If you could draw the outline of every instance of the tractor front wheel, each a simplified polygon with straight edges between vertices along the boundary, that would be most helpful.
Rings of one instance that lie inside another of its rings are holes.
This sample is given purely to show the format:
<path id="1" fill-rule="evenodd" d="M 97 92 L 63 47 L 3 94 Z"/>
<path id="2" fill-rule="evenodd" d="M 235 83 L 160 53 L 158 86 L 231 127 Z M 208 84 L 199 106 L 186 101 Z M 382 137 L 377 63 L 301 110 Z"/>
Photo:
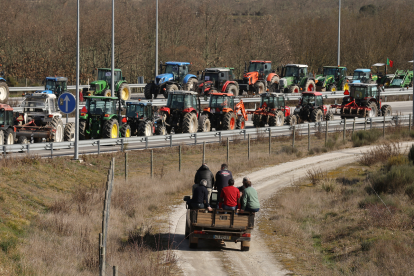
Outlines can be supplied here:
<path id="1" fill-rule="evenodd" d="M 129 85 L 125 83 L 121 84 L 118 91 L 119 95 L 117 96 L 120 96 L 121 100 L 126 101 L 130 100 L 131 94 Z"/>
<path id="2" fill-rule="evenodd" d="M 193 133 L 197 132 L 198 128 L 198 122 L 196 114 L 192 112 L 185 114 L 183 119 L 182 132 L 185 133 Z"/>
<path id="3" fill-rule="evenodd" d="M 325 119 L 326 121 L 330 121 L 334 120 L 334 116 L 332 112 L 331 114 L 330 112 L 326 114 Z"/>
<path id="4" fill-rule="evenodd" d="M 80 120 L 79 123 L 79 139 L 82 140 L 86 140 L 86 127 L 87 121 L 85 120 Z"/>
<path id="5" fill-rule="evenodd" d="M 9 97 L 9 89 L 6 82 L 2 81 L 0 81 L 0 101 L 7 101 Z"/>
<path id="6" fill-rule="evenodd" d="M 102 138 L 118 138 L 119 132 L 119 125 L 117 120 L 116 119 L 112 119 L 105 122 L 103 128 Z"/>
<path id="7" fill-rule="evenodd" d="M 236 125 L 236 120 L 237 120 L 236 116 L 233 112 L 229 112 L 225 114 L 223 120 L 223 130 L 234 130 Z"/>
<path id="8" fill-rule="evenodd" d="M 208 117 L 208 115 L 204 114 L 200 116 L 198 123 L 199 123 L 198 130 L 200 132 L 209 132 L 211 129 L 211 123 Z"/>
<path id="9" fill-rule="evenodd" d="M 308 80 L 306 83 L 305 87 L 305 91 L 315 91 L 315 82 L 312 80 Z"/>
<path id="10" fill-rule="evenodd" d="M 112 97 L 111 90 L 107 89 L 106 90 L 105 89 L 103 93 L 105 97 Z"/>
<path id="11" fill-rule="evenodd" d="M 155 134 L 158 135 L 162 135 L 164 136 L 168 134 L 167 131 L 166 127 L 165 126 L 160 124 L 161 125 L 158 125 L 155 131 Z"/>
<path id="12" fill-rule="evenodd" d="M 50 138 L 51 142 L 62 142 L 64 137 L 64 129 L 62 120 L 58 117 L 54 117 L 51 122 L 50 125 L 52 128 L 52 130 Z"/>
<path id="13" fill-rule="evenodd" d="M 259 81 L 260 82 L 255 82 L 257 83 L 253 86 L 255 87 L 255 92 L 256 94 L 260 94 L 265 92 L 265 87 L 264 83 Z"/>
<path id="14" fill-rule="evenodd" d="M 238 118 L 236 124 L 236 129 L 245 129 L 245 121 L 244 116 L 243 118 L 242 116 Z"/>
<path id="15" fill-rule="evenodd" d="M 138 136 L 152 136 L 153 134 L 153 125 L 151 121 L 150 120 L 146 120 L 139 123 L 138 130 Z"/>
<path id="16" fill-rule="evenodd" d="M 337 90 L 337 88 L 335 84 L 331 84 L 333 85 L 330 85 L 328 89 L 329 91 L 336 92 Z"/>
<path id="17" fill-rule="evenodd" d="M 372 102 L 371 101 L 368 105 L 369 108 L 371 108 L 371 110 L 367 112 L 367 117 L 377 117 L 378 115 L 378 109 L 376 103 Z"/>
<path id="18" fill-rule="evenodd" d="M 298 86 L 294 85 L 293 85 L 289 87 L 289 93 L 299 93 L 300 91 Z"/>
<path id="19" fill-rule="evenodd" d="M 288 116 L 286 120 L 287 124 L 292 126 L 297 124 L 297 116 L 293 114 L 289 115 L 291 116 Z"/>
<path id="20" fill-rule="evenodd" d="M 234 96 L 238 96 L 239 94 L 239 90 L 237 86 L 233 84 L 229 84 L 226 88 L 226 92 L 225 90 L 226 93 L 232 93 Z"/>
<path id="21" fill-rule="evenodd" d="M 194 78 L 190 78 L 186 84 L 184 86 L 184 90 L 189 91 L 196 91 L 198 80 Z"/>
<path id="22" fill-rule="evenodd" d="M 145 88 L 144 89 L 144 95 L 146 99 L 152 99 L 152 92 L 155 88 L 156 85 L 155 84 L 151 82 L 151 83 L 146 84 Z M 155 99 L 157 95 L 154 95 L 154 97 Z"/>
<path id="23" fill-rule="evenodd" d="M 269 117 L 269 126 L 282 126 L 284 123 L 284 115 L 282 111 L 277 111 L 275 115 Z"/>
<path id="24" fill-rule="evenodd" d="M 15 137 L 15 133 L 13 129 L 14 128 L 8 128 L 6 132 L 5 131 L 4 144 L 9 145 L 14 144 Z"/>
<path id="25" fill-rule="evenodd" d="M 75 123 L 68 123 L 65 125 L 64 132 L 64 141 L 75 141 Z"/>
<path id="26" fill-rule="evenodd" d="M 131 137 L 131 126 L 129 124 L 125 124 L 123 125 L 122 126 L 120 131 L 121 137 L 123 137 L 127 138 Z"/>
<path id="27" fill-rule="evenodd" d="M 323 111 L 320 109 L 314 109 L 311 113 L 310 120 L 311 118 L 311 122 L 318 122 L 322 121 L 323 115 Z"/>
<path id="28" fill-rule="evenodd" d="M 391 116 L 392 112 L 392 110 L 391 106 L 387 105 L 383 105 L 381 109 L 381 112 L 383 116 Z"/>

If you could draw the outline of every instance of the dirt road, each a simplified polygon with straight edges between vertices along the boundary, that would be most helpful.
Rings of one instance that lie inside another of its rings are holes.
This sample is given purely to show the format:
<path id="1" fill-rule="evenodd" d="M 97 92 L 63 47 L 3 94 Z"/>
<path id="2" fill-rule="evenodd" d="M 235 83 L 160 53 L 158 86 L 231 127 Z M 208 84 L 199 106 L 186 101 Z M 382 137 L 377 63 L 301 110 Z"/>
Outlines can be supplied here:
<path id="1" fill-rule="evenodd" d="M 189 241 L 184 239 L 185 227 L 185 217 L 186 211 L 184 203 L 174 207 L 175 208 L 170 218 L 170 224 L 171 232 L 175 235 L 174 242 L 177 249 L 174 251 L 178 258 L 179 265 L 185 275 L 283 275 L 290 274 L 276 260 L 267 247 L 265 241 L 261 239 L 259 231 L 256 227 L 252 233 L 252 238 L 250 251 L 246 252 L 240 252 L 240 244 L 228 243 L 222 245 L 219 241 L 215 242 L 199 240 L 199 244 L 198 249 L 189 249 Z M 370 147 L 361 147 L 342 150 L 319 155 L 281 164 L 254 172 L 246 173 L 251 179 L 254 187 L 258 192 L 260 201 L 264 201 L 269 198 L 275 193 L 282 188 L 290 185 L 301 178 L 305 177 L 307 170 L 311 167 L 321 168 L 328 171 L 355 161 L 357 157 L 362 152 L 367 151 Z M 240 175 L 235 179 L 236 186 L 240 186 L 244 175 Z M 401 144 L 401 148 L 404 149 L 412 145 L 412 142 L 406 142 Z"/>

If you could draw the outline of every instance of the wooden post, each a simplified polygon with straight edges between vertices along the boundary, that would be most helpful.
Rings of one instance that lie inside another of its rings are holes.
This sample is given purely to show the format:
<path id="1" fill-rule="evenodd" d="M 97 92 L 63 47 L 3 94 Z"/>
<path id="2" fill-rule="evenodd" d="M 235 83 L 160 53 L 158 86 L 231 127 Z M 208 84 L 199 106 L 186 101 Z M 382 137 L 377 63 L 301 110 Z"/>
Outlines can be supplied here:
<path id="1" fill-rule="evenodd" d="M 325 121 L 326 126 L 325 129 L 325 148 L 327 145 L 328 131 L 328 121 Z"/>
<path id="2" fill-rule="evenodd" d="M 113 266 L 113 276 L 118 276 L 118 271 L 117 266 Z"/>
<path id="3" fill-rule="evenodd" d="M 308 123 L 308 151 L 310 151 L 310 123 Z"/>
<path id="4" fill-rule="evenodd" d="M 202 164 L 206 163 L 205 162 L 205 153 L 206 143 L 204 140 L 203 145 L 203 153 Z"/>
<path id="5" fill-rule="evenodd" d="M 226 158 L 227 161 L 227 165 L 229 162 L 229 137 L 227 137 L 227 150 L 226 148 L 227 154 L 227 160 Z"/>
<path id="6" fill-rule="evenodd" d="M 345 142 L 346 132 L 346 118 L 344 118 L 344 122 L 343 133 L 343 142 Z"/>
<path id="7" fill-rule="evenodd" d="M 125 152 L 125 181 L 127 181 L 128 175 L 128 154 L 129 153 Z"/>
<path id="8" fill-rule="evenodd" d="M 356 118 L 354 116 L 353 127 L 352 132 L 352 136 L 353 136 L 355 129 Z"/>
<path id="9" fill-rule="evenodd" d="M 367 122 L 367 118 L 365 116 L 364 127 L 364 131 L 366 131 Z"/>
<path id="10" fill-rule="evenodd" d="M 294 124 L 292 132 L 292 148 L 296 147 L 295 146 L 295 139 L 296 127 Z"/>
<path id="11" fill-rule="evenodd" d="M 269 147 L 268 151 L 269 153 L 269 157 L 271 154 L 271 128 L 269 128 Z"/>
<path id="12" fill-rule="evenodd" d="M 179 172 L 181 172 L 181 144 L 179 147 Z"/>
<path id="13" fill-rule="evenodd" d="M 152 179 L 153 177 L 153 150 L 151 150 L 151 154 L 150 167 L 150 173 Z"/>
<path id="14" fill-rule="evenodd" d="M 248 160 L 250 160 L 250 134 L 248 134 Z"/>
<path id="15" fill-rule="evenodd" d="M 102 233 L 99 233 L 99 244 L 98 248 L 99 262 L 99 267 L 100 275 L 102 275 L 101 273 L 102 261 L 103 259 L 101 255 L 102 251 L 103 241 Z"/>
<path id="16" fill-rule="evenodd" d="M 409 131 L 411 131 L 411 115 L 413 114 L 409 114 Z"/>
<path id="17" fill-rule="evenodd" d="M 385 114 L 383 117 L 383 138 L 385 138 Z"/>

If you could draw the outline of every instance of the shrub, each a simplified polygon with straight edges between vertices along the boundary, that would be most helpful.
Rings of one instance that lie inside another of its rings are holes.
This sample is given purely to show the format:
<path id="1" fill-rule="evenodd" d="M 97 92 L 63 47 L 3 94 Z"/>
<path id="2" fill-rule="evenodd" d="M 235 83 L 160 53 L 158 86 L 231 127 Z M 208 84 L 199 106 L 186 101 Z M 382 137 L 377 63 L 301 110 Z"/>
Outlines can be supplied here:
<path id="1" fill-rule="evenodd" d="M 308 169 L 306 173 L 307 176 L 313 185 L 315 185 L 319 183 L 321 181 L 327 178 L 327 173 L 323 171 L 319 168 L 310 168 L 312 169 Z"/>
<path id="2" fill-rule="evenodd" d="M 406 165 L 409 163 L 407 157 L 403 155 L 399 154 L 401 155 L 392 156 L 388 158 L 386 165 L 387 171 L 389 171 L 392 166 L 397 166 Z"/>
<path id="3" fill-rule="evenodd" d="M 393 206 L 395 207 L 396 204 L 395 203 L 391 197 L 383 196 L 382 195 L 380 199 L 377 195 L 371 195 L 366 197 L 358 203 L 358 207 L 362 209 L 364 209 L 370 206 L 380 205 L 384 205 L 384 202 L 387 207 Z"/>
<path id="4" fill-rule="evenodd" d="M 414 145 L 412 145 L 409 151 L 408 156 L 409 161 L 413 163 L 414 161 Z"/>
<path id="5" fill-rule="evenodd" d="M 406 188 L 405 193 L 411 200 L 414 200 L 414 184 L 413 184 L 411 185 L 410 185 Z"/>
<path id="6" fill-rule="evenodd" d="M 389 171 L 381 174 L 374 174 L 370 176 L 372 187 L 377 193 L 392 193 L 401 192 L 405 190 L 406 186 L 414 184 L 414 169 L 412 165 L 404 165 L 400 166 L 395 166 L 391 167 Z"/>
<path id="7" fill-rule="evenodd" d="M 361 163 L 365 165 L 370 166 L 376 163 L 381 162 L 386 162 L 391 157 L 400 155 L 400 144 L 396 143 L 385 143 L 380 145 L 379 145 L 369 150 L 360 156 L 359 161 Z"/>
<path id="8" fill-rule="evenodd" d="M 382 136 L 382 132 L 378 129 L 371 129 L 373 130 L 363 131 L 363 130 L 355 132 L 352 136 L 352 140 L 353 144 L 354 147 L 358 147 L 371 144 L 376 141 Z"/>

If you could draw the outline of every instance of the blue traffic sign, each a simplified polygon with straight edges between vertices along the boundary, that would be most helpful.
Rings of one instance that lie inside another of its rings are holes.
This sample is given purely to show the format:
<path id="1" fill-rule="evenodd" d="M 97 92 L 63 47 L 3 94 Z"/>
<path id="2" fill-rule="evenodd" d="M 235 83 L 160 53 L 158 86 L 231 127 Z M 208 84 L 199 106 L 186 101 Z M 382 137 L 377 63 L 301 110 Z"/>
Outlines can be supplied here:
<path id="1" fill-rule="evenodd" d="M 70 93 L 64 93 L 60 95 L 58 99 L 58 106 L 61 112 L 65 113 L 66 114 L 72 113 L 75 110 L 76 106 L 76 101 L 75 96 Z"/>

